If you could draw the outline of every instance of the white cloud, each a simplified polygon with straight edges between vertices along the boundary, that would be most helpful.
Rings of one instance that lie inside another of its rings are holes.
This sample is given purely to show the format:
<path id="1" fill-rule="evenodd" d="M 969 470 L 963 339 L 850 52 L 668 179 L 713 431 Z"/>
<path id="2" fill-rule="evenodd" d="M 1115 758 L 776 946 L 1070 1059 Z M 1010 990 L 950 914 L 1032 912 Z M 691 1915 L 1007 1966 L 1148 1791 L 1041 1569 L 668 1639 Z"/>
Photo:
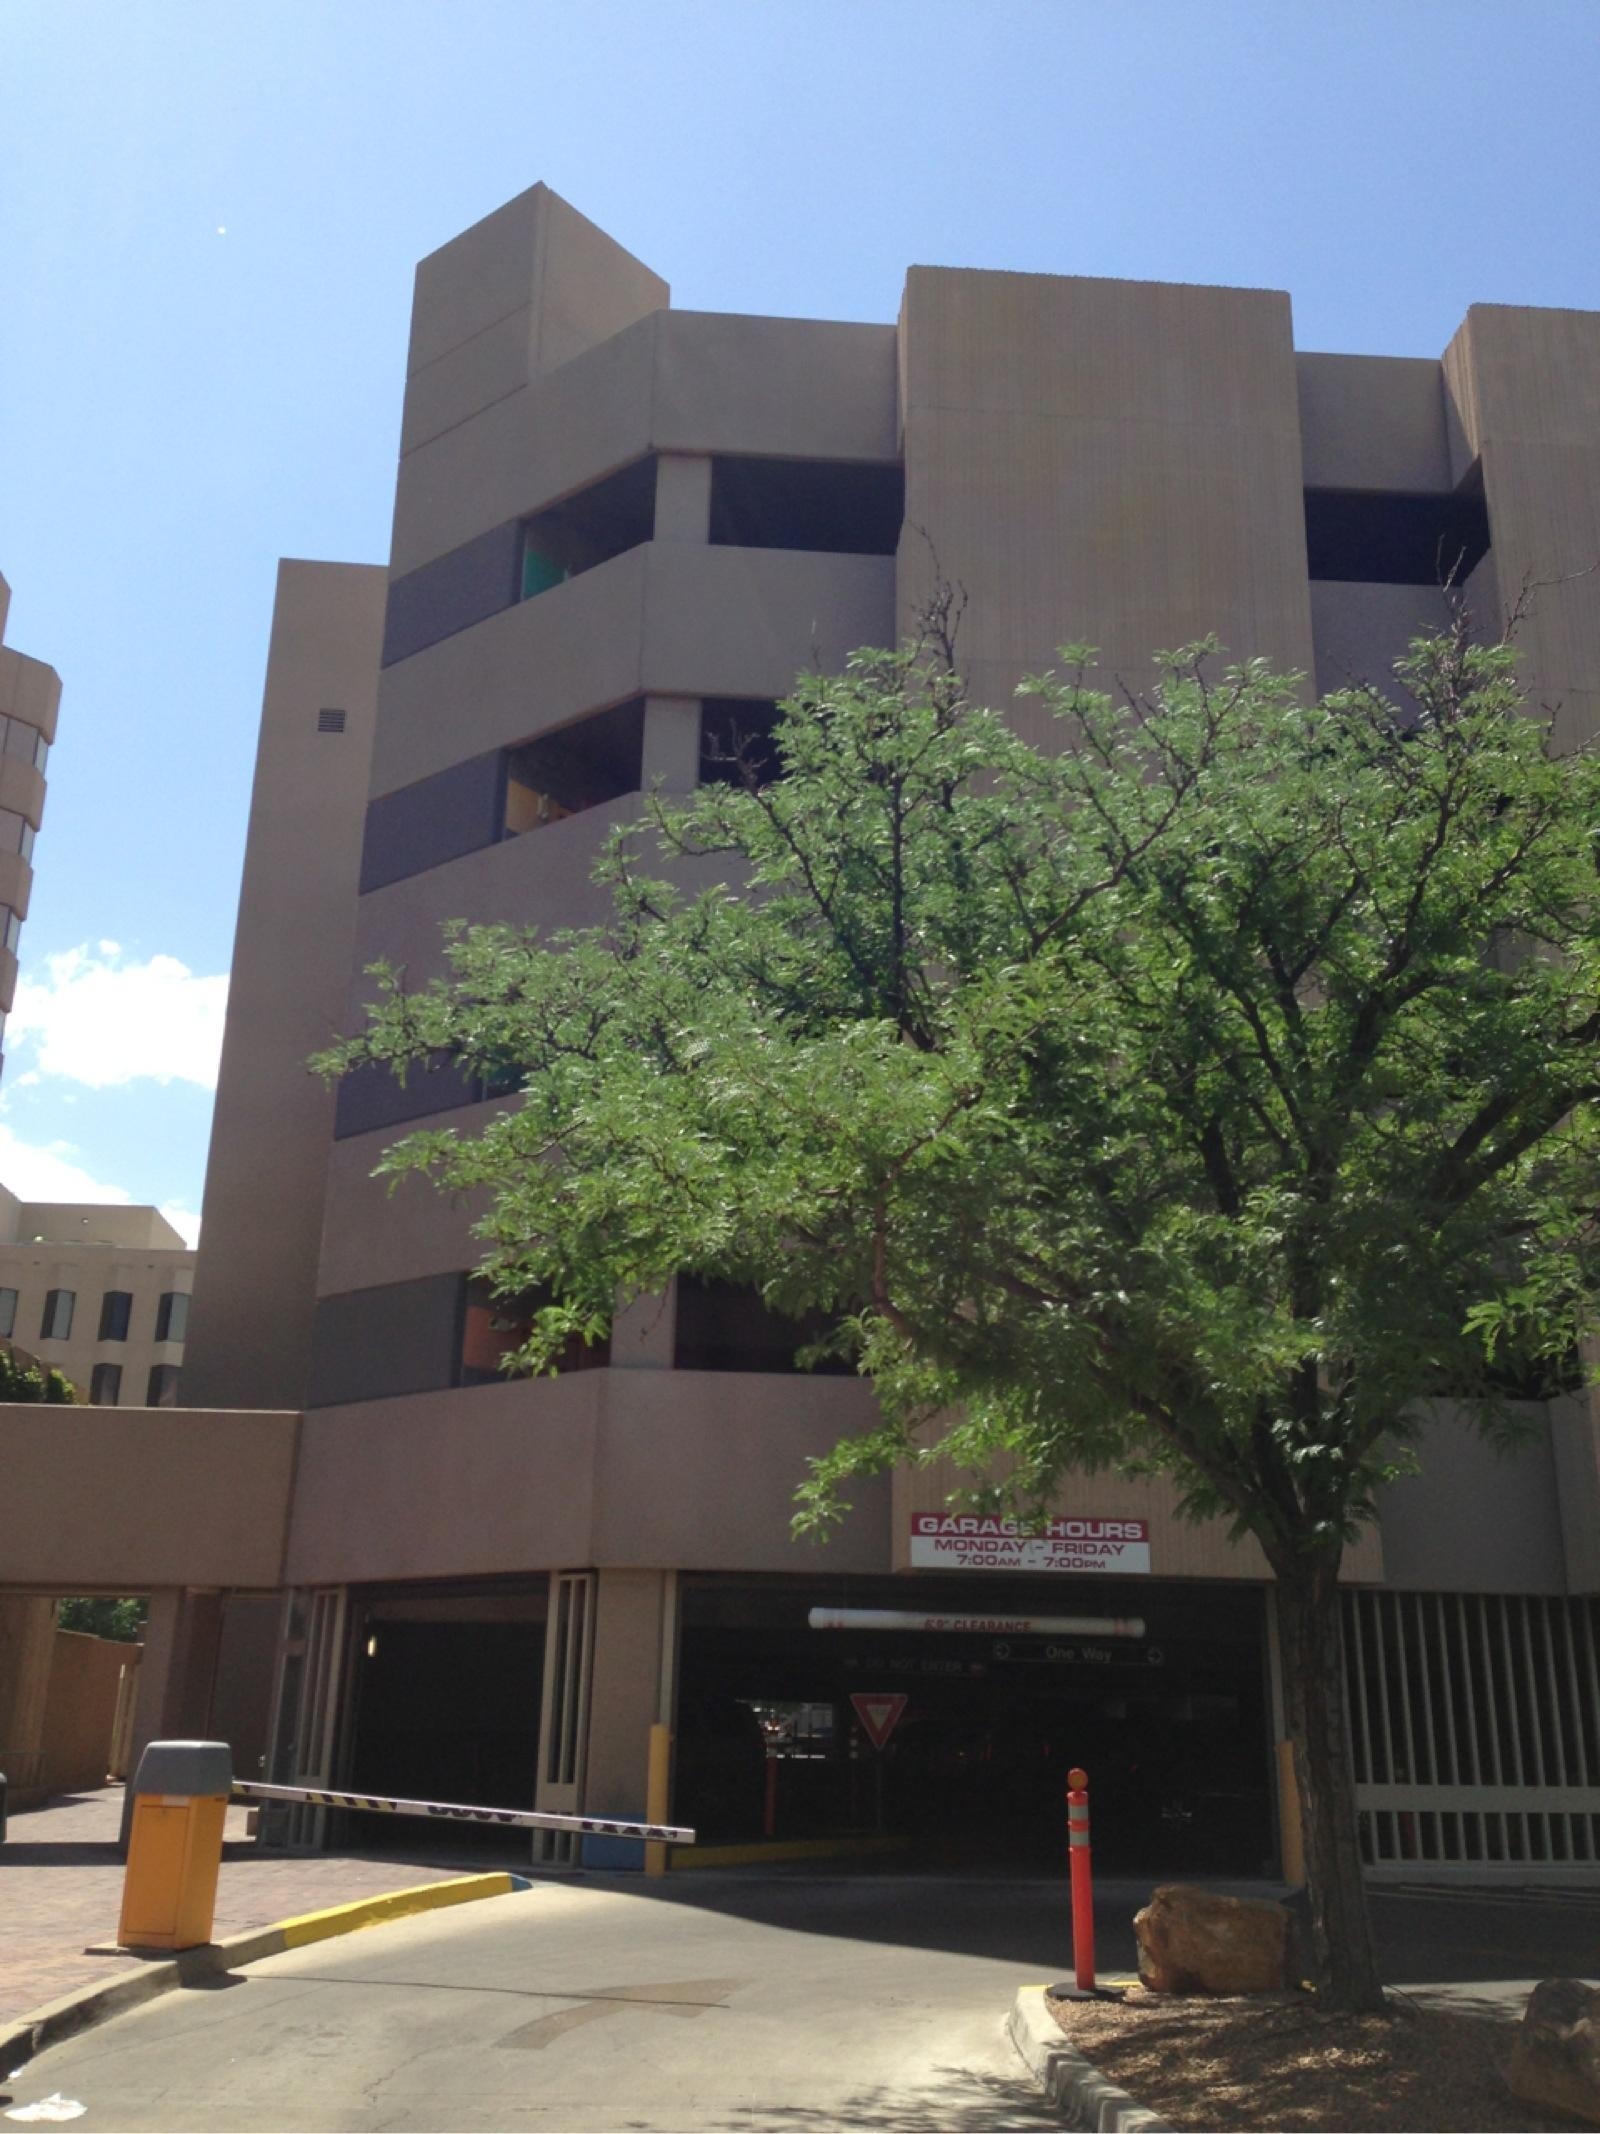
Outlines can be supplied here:
<path id="1" fill-rule="evenodd" d="M 225 975 L 201 976 L 172 956 L 158 954 L 141 963 L 126 960 L 119 944 L 105 940 L 46 957 L 44 977 L 21 978 L 7 1028 L 7 1050 L 28 1048 L 30 1072 L 60 1077 L 98 1090 L 146 1078 L 165 1084 L 181 1080 L 209 1090 L 216 1087 L 228 982 Z M 64 1194 L 39 1197 L 87 1197 Z"/>
<path id="2" fill-rule="evenodd" d="M 81 1153 L 73 1143 L 60 1140 L 40 1145 L 26 1142 L 6 1123 L 0 1120 L 0 1183 L 23 1202 L 58 1202 L 106 1205 L 133 1205 L 133 1195 L 124 1188 L 98 1179 L 77 1160 Z M 198 1243 L 200 1219 L 197 1214 L 175 1203 L 163 1203 L 159 1210 L 192 1248 Z"/>
<path id="3" fill-rule="evenodd" d="M 179 1233 L 191 1249 L 198 1245 L 202 1220 L 198 1214 L 175 1203 L 163 1202 L 158 1211 Z"/>
<path id="4" fill-rule="evenodd" d="M 60 1140 L 40 1146 L 25 1142 L 7 1125 L 0 1121 L 0 1182 L 21 1200 L 32 1202 L 72 1202 L 130 1205 L 133 1197 L 126 1189 L 97 1180 L 75 1160 L 79 1152 L 73 1144 Z"/>

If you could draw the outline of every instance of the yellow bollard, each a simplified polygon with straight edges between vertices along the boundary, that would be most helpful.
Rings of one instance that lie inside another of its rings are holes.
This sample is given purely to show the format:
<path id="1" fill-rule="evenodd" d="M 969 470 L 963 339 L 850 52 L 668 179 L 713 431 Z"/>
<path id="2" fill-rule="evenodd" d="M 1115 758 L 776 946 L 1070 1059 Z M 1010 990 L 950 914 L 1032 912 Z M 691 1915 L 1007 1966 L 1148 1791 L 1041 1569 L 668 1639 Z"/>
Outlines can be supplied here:
<path id="1" fill-rule="evenodd" d="M 669 1728 L 660 1723 L 650 1727 L 648 1752 L 646 1822 L 663 1825 L 668 1819 L 670 1802 L 670 1763 L 672 1736 Z M 645 1872 L 647 1876 L 659 1876 L 667 1872 L 667 1847 L 666 1842 L 647 1840 L 645 1844 Z"/>
<path id="2" fill-rule="evenodd" d="M 169 1742 L 149 1744 L 141 1758 L 134 1783 L 135 1795 L 117 1941 L 121 1946 L 178 1950 L 203 1945 L 211 1939 L 225 1819 L 232 1779 L 230 1750 L 222 1743 Z"/>

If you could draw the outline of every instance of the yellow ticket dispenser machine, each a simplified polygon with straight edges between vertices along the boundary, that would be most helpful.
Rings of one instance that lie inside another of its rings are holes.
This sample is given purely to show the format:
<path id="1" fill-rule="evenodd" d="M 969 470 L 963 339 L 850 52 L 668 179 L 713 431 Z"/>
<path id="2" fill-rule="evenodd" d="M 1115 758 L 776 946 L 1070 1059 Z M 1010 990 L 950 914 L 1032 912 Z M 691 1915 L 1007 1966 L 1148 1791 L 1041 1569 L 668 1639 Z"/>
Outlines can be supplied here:
<path id="1" fill-rule="evenodd" d="M 225 1816 L 232 1782 L 231 1751 L 226 1743 L 174 1741 L 149 1743 L 141 1756 L 132 1787 L 134 1796 L 118 1941 L 123 1946 L 179 1950 L 207 1943 L 211 1936 Z"/>

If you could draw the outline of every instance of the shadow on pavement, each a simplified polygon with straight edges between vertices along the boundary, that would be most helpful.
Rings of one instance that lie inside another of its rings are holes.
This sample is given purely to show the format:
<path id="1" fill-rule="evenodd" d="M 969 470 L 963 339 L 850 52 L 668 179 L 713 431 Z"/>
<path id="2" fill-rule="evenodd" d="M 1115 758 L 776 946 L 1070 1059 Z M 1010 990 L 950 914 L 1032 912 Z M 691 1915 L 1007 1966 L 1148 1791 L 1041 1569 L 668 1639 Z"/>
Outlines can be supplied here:
<path id="1" fill-rule="evenodd" d="M 1370 1894 L 1370 1906 L 1381 1969 L 1393 1984 L 1498 1982 L 1560 1975 L 1593 1976 L 1600 1965 L 1600 1891 L 1483 1890 L 1411 1892 L 1376 1889 Z"/>
<path id="2" fill-rule="evenodd" d="M 871 2088 L 819 2109 L 801 2106 L 763 2106 L 737 2115 L 740 2125 L 754 2130 L 849 2129 L 879 2130 L 879 2134 L 998 2134 L 998 2130 L 1062 2127 L 1061 2116 L 1030 2086 L 952 2066 L 936 2068 L 937 2083 L 910 2088 Z"/>
<path id="3" fill-rule="evenodd" d="M 1062 1976 L 1071 1965 L 1070 1911 L 1065 1881 L 836 1874 L 784 1871 L 703 1870 L 654 1883 L 637 1876 L 587 1874 L 561 1880 L 796 1931 L 848 1937 L 1026 1965 L 1042 1980 Z M 1476 1890 L 1397 1891 L 1379 1888 L 1369 1896 L 1374 1933 L 1383 1975 L 1397 1985 L 1593 1975 L 1600 1958 L 1600 1891 Z M 1138 1961 L 1131 1920 L 1156 1883 L 1121 1879 L 1099 1883 L 1096 1892 L 1096 1965 L 1103 1976 L 1133 1971 Z M 1283 1885 L 1215 1882 L 1206 1886 L 1242 1896 L 1283 1897 Z"/>

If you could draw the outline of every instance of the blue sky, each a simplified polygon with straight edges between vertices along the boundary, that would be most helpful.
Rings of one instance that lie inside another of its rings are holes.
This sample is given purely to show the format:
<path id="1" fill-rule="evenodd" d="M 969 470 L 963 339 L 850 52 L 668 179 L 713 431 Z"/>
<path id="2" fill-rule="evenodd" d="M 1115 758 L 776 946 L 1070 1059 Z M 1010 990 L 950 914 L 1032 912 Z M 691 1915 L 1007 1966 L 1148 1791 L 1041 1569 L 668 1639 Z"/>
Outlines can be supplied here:
<path id="1" fill-rule="evenodd" d="M 65 693 L 0 1103 L 0 1177 L 28 1196 L 130 1198 L 198 1210 L 277 557 L 384 560 L 413 262 L 540 177 L 668 278 L 683 307 L 888 321 L 910 261 L 1286 287 L 1300 347 L 1437 355 L 1472 300 L 1600 308 L 1600 198 L 1592 163 L 1600 10 L 1595 0 L 1249 0 L 401 0 L 8 0 L 0 16 L 0 565 L 15 593 L 6 641 L 60 669 Z"/>

